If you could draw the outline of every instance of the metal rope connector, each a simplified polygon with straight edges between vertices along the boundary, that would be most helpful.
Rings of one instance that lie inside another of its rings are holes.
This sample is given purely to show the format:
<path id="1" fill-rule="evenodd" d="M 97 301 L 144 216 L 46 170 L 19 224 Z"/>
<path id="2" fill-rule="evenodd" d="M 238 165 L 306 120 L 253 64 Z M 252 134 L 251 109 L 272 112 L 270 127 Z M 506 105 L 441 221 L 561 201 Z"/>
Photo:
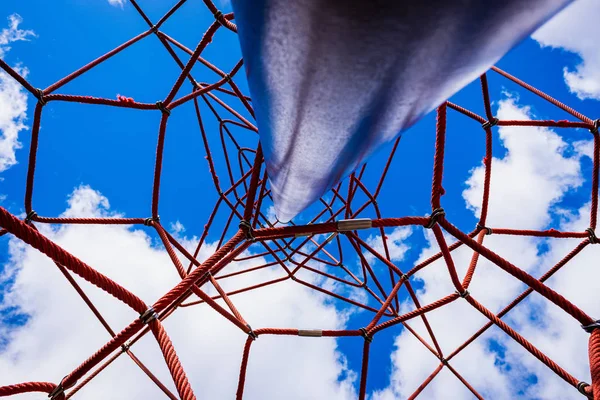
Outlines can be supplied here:
<path id="1" fill-rule="evenodd" d="M 448 360 L 442 357 L 439 358 L 441 363 L 446 366 L 448 366 Z"/>
<path id="2" fill-rule="evenodd" d="M 469 296 L 470 294 L 470 292 L 469 291 L 465 289 L 462 293 L 457 290 L 454 292 L 457 294 L 462 298 L 465 298 Z"/>
<path id="3" fill-rule="evenodd" d="M 585 390 L 586 388 L 590 386 L 588 383 L 581 381 L 577 384 L 577 389 L 579 392 L 587 397 L 589 397 Z"/>
<path id="4" fill-rule="evenodd" d="M 33 218 L 37 217 L 37 213 L 33 210 L 31 210 L 26 216 L 24 220 L 25 223 L 30 223 L 33 219 Z"/>
<path id="5" fill-rule="evenodd" d="M 38 100 L 41 106 L 45 106 L 47 103 L 44 93 L 42 89 L 37 88 L 35 94 L 34 94 L 35 96 Z"/>
<path id="6" fill-rule="evenodd" d="M 298 330 L 298 336 L 309 337 L 322 337 L 322 330 Z"/>
<path id="7" fill-rule="evenodd" d="M 491 121 L 486 121 L 486 122 L 482 124 L 482 128 L 485 129 L 491 128 L 492 127 L 498 124 L 499 120 L 498 118 L 494 117 L 493 117 Z"/>
<path id="8" fill-rule="evenodd" d="M 158 32 L 158 27 L 157 25 L 153 25 L 150 29 L 154 34 L 157 34 Z"/>
<path id="9" fill-rule="evenodd" d="M 373 337 L 369 335 L 366 329 L 365 328 L 361 328 L 358 330 L 362 333 L 361 334 L 366 341 L 370 343 L 373 341 Z"/>
<path id="10" fill-rule="evenodd" d="M 486 235 L 491 235 L 493 232 L 491 228 L 484 226 L 478 223 L 476 226 L 477 229 L 480 230 L 484 230 L 486 231 Z"/>
<path id="11" fill-rule="evenodd" d="M 152 226 L 150 225 L 155 222 L 158 223 L 160 221 L 160 217 L 158 215 L 156 218 L 152 217 L 149 217 L 144 220 L 144 225 L 148 226 Z"/>
<path id="12" fill-rule="evenodd" d="M 254 332 L 249 324 L 246 325 L 249 330 L 247 333 L 253 340 L 256 340 L 258 338 L 258 334 L 257 334 Z"/>
<path id="13" fill-rule="evenodd" d="M 149 323 L 158 318 L 158 314 L 156 312 L 153 308 L 154 307 L 151 307 L 141 314 L 139 318 L 143 323 L 145 325 Z"/>
<path id="14" fill-rule="evenodd" d="M 587 232 L 588 232 L 589 237 L 588 237 L 591 244 L 596 244 L 599 242 L 594 230 L 590 227 L 585 230 Z"/>
<path id="15" fill-rule="evenodd" d="M 372 220 L 367 218 L 362 218 L 360 219 L 351 219 L 339 220 L 337 223 L 337 230 L 341 232 L 346 231 L 350 231 L 364 229 L 368 229 L 372 227 Z"/>
<path id="16" fill-rule="evenodd" d="M 221 17 L 222 19 L 223 15 L 222 11 L 218 10 L 213 14 L 216 21 L 223 26 L 224 26 L 220 19 Z"/>
<path id="17" fill-rule="evenodd" d="M 581 325 L 582 329 L 588 333 L 591 333 L 596 329 L 600 328 L 600 320 L 596 320 L 596 321 L 588 325 Z"/>
<path id="18" fill-rule="evenodd" d="M 239 224 L 239 228 L 244 231 L 246 235 L 246 239 L 249 240 L 254 241 L 255 239 L 254 235 L 253 234 L 253 230 L 252 226 L 249 221 L 244 220 L 240 220 Z"/>
<path id="19" fill-rule="evenodd" d="M 430 216 L 429 222 L 426 226 L 425 224 L 425 228 L 430 229 L 437 223 L 438 218 L 443 216 L 446 214 L 445 213 L 444 209 L 440 207 L 435 209 Z"/>
<path id="20" fill-rule="evenodd" d="M 593 128 L 591 129 L 590 130 L 591 133 L 596 134 L 599 132 L 600 124 L 600 119 L 596 119 L 593 124 Z"/>
<path id="21" fill-rule="evenodd" d="M 171 113 L 171 110 L 166 107 L 162 101 L 159 101 L 155 103 L 157 107 L 162 113 L 167 115 L 168 117 Z"/>
<path id="22" fill-rule="evenodd" d="M 227 83 L 231 82 L 232 79 L 230 74 L 227 73 L 223 78 L 225 81 L 225 83 Z"/>
<path id="23" fill-rule="evenodd" d="M 74 386 L 64 387 L 63 384 L 64 380 L 68 377 L 66 375 L 55 388 L 48 394 L 48 398 L 52 400 L 58 399 L 60 396 L 64 394 L 64 390 L 68 389 L 68 388 Z"/>
<path id="24" fill-rule="evenodd" d="M 121 345 L 121 348 L 123 353 L 127 352 L 130 348 L 132 343 L 129 341 L 125 343 L 126 344 Z"/>

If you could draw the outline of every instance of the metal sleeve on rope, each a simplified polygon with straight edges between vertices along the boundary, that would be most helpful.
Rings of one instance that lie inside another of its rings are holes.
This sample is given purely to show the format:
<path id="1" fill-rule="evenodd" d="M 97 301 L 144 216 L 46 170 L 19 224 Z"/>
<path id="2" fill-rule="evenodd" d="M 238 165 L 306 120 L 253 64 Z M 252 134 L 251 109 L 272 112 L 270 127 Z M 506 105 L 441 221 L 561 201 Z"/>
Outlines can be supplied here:
<path id="1" fill-rule="evenodd" d="M 247 333 L 253 340 L 255 340 L 259 337 L 258 336 L 253 330 L 249 324 L 246 325 L 249 330 Z"/>
<path id="2" fill-rule="evenodd" d="M 322 330 L 298 330 L 298 336 L 311 337 L 322 337 Z"/>
<path id="3" fill-rule="evenodd" d="M 589 235 L 589 240 L 591 244 L 595 244 L 598 243 L 598 239 L 595 233 L 594 229 L 593 229 L 590 227 L 585 230 Z"/>
<path id="4" fill-rule="evenodd" d="M 480 230 L 484 230 L 486 231 L 486 235 L 491 235 L 493 232 L 491 228 L 484 226 L 478 223 L 476 226 L 476 228 Z"/>
<path id="5" fill-rule="evenodd" d="M 31 210 L 26 216 L 24 220 L 24 222 L 28 223 L 32 221 L 33 219 L 33 218 L 37 217 L 37 213 L 33 210 Z"/>
<path id="6" fill-rule="evenodd" d="M 60 396 L 64 394 L 64 390 L 68 389 L 63 386 L 63 382 L 67 377 L 66 375 L 55 388 L 48 394 L 48 398 L 52 400 L 58 399 Z M 71 387 L 76 383 L 72 383 L 74 384 L 69 387 Z"/>
<path id="7" fill-rule="evenodd" d="M 150 223 L 157 222 L 157 224 L 160 220 L 160 217 L 155 218 L 151 217 L 149 217 L 144 220 L 144 225 L 149 226 L 152 224 Z"/>
<path id="8" fill-rule="evenodd" d="M 366 341 L 370 343 L 373 341 L 373 337 L 369 335 L 366 329 L 367 328 L 361 328 L 358 330 L 362 333 L 361 334 Z"/>
<path id="9" fill-rule="evenodd" d="M 43 106 L 47 104 L 47 102 L 45 99 L 43 90 L 38 88 L 39 89 L 36 89 L 35 97 L 37 98 L 41 106 Z"/>
<path id="10" fill-rule="evenodd" d="M 435 209 L 430 216 L 430 219 L 428 223 L 425 227 L 425 228 L 430 229 L 437 223 L 438 218 L 445 215 L 445 213 L 444 209 L 440 207 Z"/>
<path id="11" fill-rule="evenodd" d="M 589 130 L 594 134 L 597 134 L 599 130 L 600 124 L 600 119 L 596 119 L 593 124 L 593 128 Z"/>
<path id="12" fill-rule="evenodd" d="M 588 383 L 582 381 L 577 384 L 577 389 L 579 392 L 587 397 L 589 397 L 585 390 L 586 388 L 590 386 Z"/>
<path id="13" fill-rule="evenodd" d="M 163 102 L 161 101 L 157 101 L 156 104 L 157 108 L 164 114 L 168 115 L 168 117 L 171 113 L 171 110 L 165 106 Z"/>
<path id="14" fill-rule="evenodd" d="M 252 226 L 249 221 L 243 220 L 242 219 L 239 223 L 239 228 L 244 231 L 246 235 L 246 239 L 251 240 L 255 240 L 255 238 L 253 234 L 253 230 Z"/>
<path id="15" fill-rule="evenodd" d="M 485 129 L 491 128 L 492 127 L 498 124 L 499 120 L 499 119 L 495 117 L 490 121 L 486 121 L 486 122 L 482 124 L 482 128 Z"/>
<path id="16" fill-rule="evenodd" d="M 145 325 L 158 318 L 158 314 L 156 312 L 153 308 L 154 307 L 151 307 L 141 314 L 139 318 L 143 323 Z"/>
<path id="17" fill-rule="evenodd" d="M 361 219 L 351 219 L 339 220 L 337 223 L 337 230 L 341 232 L 346 231 L 350 231 L 364 229 L 368 229 L 372 227 L 372 219 L 363 218 Z"/>
<path id="18" fill-rule="evenodd" d="M 582 329 L 584 329 L 587 333 L 591 333 L 596 329 L 600 328 L 600 320 L 597 320 L 592 323 L 588 325 L 581 325 Z"/>

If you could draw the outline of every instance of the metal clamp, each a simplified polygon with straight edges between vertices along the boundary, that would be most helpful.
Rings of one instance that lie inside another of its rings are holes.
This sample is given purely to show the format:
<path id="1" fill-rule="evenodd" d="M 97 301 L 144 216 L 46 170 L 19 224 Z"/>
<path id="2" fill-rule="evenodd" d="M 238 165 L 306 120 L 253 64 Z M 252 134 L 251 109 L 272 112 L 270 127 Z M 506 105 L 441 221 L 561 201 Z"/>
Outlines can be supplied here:
<path id="1" fill-rule="evenodd" d="M 457 290 L 454 292 L 457 294 L 462 298 L 465 298 L 469 296 L 470 294 L 470 292 L 469 291 L 465 289 L 462 293 Z"/>
<path id="2" fill-rule="evenodd" d="M 298 330 L 298 336 L 311 337 L 322 337 L 322 330 Z"/>
<path id="3" fill-rule="evenodd" d="M 48 398 L 52 400 L 58 399 L 60 396 L 64 394 L 64 390 L 65 390 L 71 387 L 76 383 L 74 382 L 72 386 L 66 387 L 64 387 L 63 384 L 64 380 L 66 379 L 68 375 L 64 377 L 63 377 L 58 385 L 48 394 Z"/>
<path id="4" fill-rule="evenodd" d="M 35 96 L 38 100 L 41 106 L 45 106 L 47 103 L 44 93 L 42 89 L 37 88 L 36 90 L 35 88 L 35 92 L 34 94 Z"/>
<path id="5" fill-rule="evenodd" d="M 154 25 L 149 29 L 155 34 L 159 33 L 158 32 L 158 27 L 155 23 L 155 25 Z"/>
<path id="6" fill-rule="evenodd" d="M 425 228 L 430 229 L 436 224 L 439 217 L 444 217 L 445 213 L 444 209 L 440 207 L 435 209 L 430 216 L 429 222 L 426 226 L 425 224 Z"/>
<path id="7" fill-rule="evenodd" d="M 362 333 L 361 334 L 366 341 L 370 343 L 373 341 L 373 337 L 369 335 L 366 329 L 367 328 L 361 328 L 358 330 Z"/>
<path id="8" fill-rule="evenodd" d="M 448 366 L 448 360 L 442 357 L 440 357 L 440 361 L 443 365 Z"/>
<path id="9" fill-rule="evenodd" d="M 590 130 L 591 133 L 596 134 L 599 132 L 600 124 L 600 119 L 596 119 L 593 124 L 593 128 L 591 129 Z"/>
<path id="10" fill-rule="evenodd" d="M 222 11 L 218 10 L 213 14 L 216 21 L 223 26 L 225 25 L 220 20 L 223 16 L 223 15 Z"/>
<path id="11" fill-rule="evenodd" d="M 244 220 L 240 220 L 239 224 L 239 228 L 244 231 L 246 235 L 246 239 L 251 241 L 255 240 L 255 238 L 253 234 L 253 230 L 252 226 L 249 221 Z"/>
<path id="12" fill-rule="evenodd" d="M 143 323 L 145 325 L 149 323 L 158 318 L 158 314 L 156 312 L 153 308 L 154 307 L 151 307 L 141 314 L 139 318 Z"/>
<path id="13" fill-rule="evenodd" d="M 367 218 L 362 218 L 360 219 L 351 219 L 339 220 L 337 223 L 337 230 L 341 232 L 346 231 L 350 231 L 364 229 L 368 229 L 372 227 L 372 220 Z"/>
<path id="14" fill-rule="evenodd" d="M 167 115 L 168 117 L 171 113 L 171 110 L 166 107 L 162 101 L 159 101 L 155 103 L 157 107 L 162 113 Z"/>
<path id="15" fill-rule="evenodd" d="M 144 225 L 149 226 L 154 222 L 158 223 L 160 221 L 160 217 L 158 215 L 156 218 L 152 217 L 149 217 L 144 220 Z"/>
<path id="16" fill-rule="evenodd" d="M 246 325 L 249 330 L 247 333 L 253 340 L 256 340 L 258 338 L 258 334 L 257 334 L 254 332 L 249 324 Z"/>
<path id="17" fill-rule="evenodd" d="M 498 118 L 494 117 L 489 121 L 487 121 L 481 125 L 483 129 L 488 129 L 498 124 L 499 120 Z"/>
<path id="18" fill-rule="evenodd" d="M 596 329 L 600 328 L 600 320 L 597 320 L 592 323 L 588 325 L 581 325 L 582 329 L 584 329 L 587 333 L 591 333 Z"/>
<path id="19" fill-rule="evenodd" d="M 585 230 L 589 235 L 589 240 L 591 244 L 595 244 L 599 242 L 594 230 L 590 227 Z"/>
<path id="20" fill-rule="evenodd" d="M 491 228 L 484 226 L 478 223 L 476 226 L 477 229 L 480 230 L 484 230 L 486 231 L 486 235 L 491 235 L 493 232 Z"/>
<path id="21" fill-rule="evenodd" d="M 26 216 L 24 220 L 25 223 L 28 223 L 32 221 L 33 219 L 33 218 L 37 217 L 37 213 L 33 210 L 31 210 Z"/>
<path id="22" fill-rule="evenodd" d="M 589 397 L 588 393 L 586 393 L 585 389 L 590 386 L 588 383 L 581 381 L 577 384 L 577 390 L 582 394 L 589 398 Z"/>

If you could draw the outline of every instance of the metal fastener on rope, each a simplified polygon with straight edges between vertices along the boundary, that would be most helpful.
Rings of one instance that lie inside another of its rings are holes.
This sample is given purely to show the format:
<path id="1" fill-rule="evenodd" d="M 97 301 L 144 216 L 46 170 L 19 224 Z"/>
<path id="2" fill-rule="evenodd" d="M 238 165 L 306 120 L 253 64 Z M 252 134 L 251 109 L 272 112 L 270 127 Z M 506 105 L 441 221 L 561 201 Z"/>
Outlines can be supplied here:
<path id="1" fill-rule="evenodd" d="M 239 228 L 243 230 L 246 234 L 246 239 L 250 240 L 254 240 L 255 238 L 253 234 L 253 230 L 252 226 L 249 221 L 244 220 L 240 220 L 239 224 Z"/>
<path id="2" fill-rule="evenodd" d="M 158 26 L 157 25 L 153 25 L 150 29 L 153 33 L 157 34 L 158 30 Z"/>
<path id="3" fill-rule="evenodd" d="M 457 291 L 454 292 L 459 295 L 461 298 L 465 298 L 469 296 L 470 294 L 471 293 L 467 290 L 464 290 L 462 293 L 457 290 Z"/>
<path id="4" fill-rule="evenodd" d="M 295 233 L 295 235 L 294 235 L 296 238 L 299 237 L 311 236 L 314 234 L 311 232 L 306 232 L 304 233 Z"/>
<path id="5" fill-rule="evenodd" d="M 63 386 L 63 382 L 67 377 L 66 375 L 55 388 L 48 394 L 48 398 L 52 399 L 50 400 L 54 400 L 56 399 L 63 394 L 65 389 L 69 389 Z"/>
<path id="6" fill-rule="evenodd" d="M 498 124 L 499 120 L 498 118 L 494 117 L 493 117 L 491 121 L 486 121 L 486 122 L 482 124 L 483 129 L 487 129 L 492 127 Z"/>
<path id="7" fill-rule="evenodd" d="M 478 223 L 476 226 L 477 229 L 480 230 L 484 230 L 486 231 L 486 235 L 491 235 L 493 232 L 491 228 L 484 226 Z"/>
<path id="8" fill-rule="evenodd" d="M 441 356 L 440 361 L 443 365 L 448 366 L 448 360 L 442 357 Z"/>
<path id="9" fill-rule="evenodd" d="M 129 341 L 125 343 L 126 344 L 121 345 L 121 348 L 123 353 L 128 351 L 131 345 L 131 342 Z"/>
<path id="10" fill-rule="evenodd" d="M 298 330 L 298 336 L 311 337 L 322 337 L 322 330 Z"/>
<path id="11" fill-rule="evenodd" d="M 589 387 L 589 384 L 585 382 L 582 381 L 577 384 L 577 389 L 579 392 L 587 397 L 588 395 L 585 391 L 586 388 Z"/>
<path id="12" fill-rule="evenodd" d="M 151 307 L 141 314 L 139 318 L 144 324 L 145 325 L 158 318 L 158 315 L 155 310 Z"/>
<path id="13" fill-rule="evenodd" d="M 47 104 L 47 102 L 45 99 L 43 90 L 38 88 L 39 89 L 36 89 L 35 97 L 37 98 L 41 106 L 43 106 Z"/>
<path id="14" fill-rule="evenodd" d="M 444 209 L 440 207 L 435 209 L 430 216 L 429 222 L 428 223 L 425 227 L 425 228 L 430 229 L 437 223 L 438 218 L 445 215 L 445 213 Z"/>
<path id="15" fill-rule="evenodd" d="M 360 219 L 351 219 L 339 220 L 337 223 L 337 230 L 341 232 L 346 231 L 350 231 L 364 229 L 368 229 L 372 227 L 372 220 L 367 218 L 362 218 Z"/>
<path id="16" fill-rule="evenodd" d="M 224 82 L 227 83 L 231 82 L 231 75 L 229 74 L 224 74 L 226 75 L 222 78 L 226 81 Z"/>
<path id="17" fill-rule="evenodd" d="M 154 222 L 159 222 L 160 218 L 161 217 L 155 217 L 157 218 L 151 217 L 149 217 L 144 220 L 144 225 L 149 226 Z"/>
<path id="18" fill-rule="evenodd" d="M 593 124 L 593 128 L 589 130 L 593 133 L 596 134 L 597 134 L 599 130 L 600 124 L 600 119 L 596 119 Z"/>
<path id="19" fill-rule="evenodd" d="M 214 17 L 217 22 L 222 25 L 224 25 L 223 24 L 220 19 L 221 17 L 222 19 L 223 15 L 222 11 L 218 10 L 214 13 Z"/>
<path id="20" fill-rule="evenodd" d="M 585 230 L 589 235 L 589 240 L 591 244 L 595 244 L 598 243 L 598 239 L 596 235 L 594 230 L 590 227 Z"/>
<path id="21" fill-rule="evenodd" d="M 157 101 L 156 104 L 157 108 L 164 114 L 169 115 L 171 114 L 171 110 L 166 107 L 162 101 Z"/>
<path id="22" fill-rule="evenodd" d="M 373 339 L 373 337 L 369 335 L 366 329 L 365 328 L 361 328 L 358 330 L 362 333 L 361 334 L 367 342 L 371 343 Z"/>
<path id="23" fill-rule="evenodd" d="M 596 329 L 600 328 L 600 320 L 596 320 L 596 321 L 588 325 L 581 325 L 582 329 L 584 329 L 587 333 L 591 333 Z"/>
<path id="24" fill-rule="evenodd" d="M 258 335 L 254 332 L 249 324 L 246 325 L 249 330 L 247 333 L 253 340 L 256 340 L 258 337 Z"/>
<path id="25" fill-rule="evenodd" d="M 33 218 L 37 217 L 37 213 L 33 210 L 31 210 L 26 216 L 24 220 L 25 223 L 28 223 L 32 221 L 33 219 Z"/>

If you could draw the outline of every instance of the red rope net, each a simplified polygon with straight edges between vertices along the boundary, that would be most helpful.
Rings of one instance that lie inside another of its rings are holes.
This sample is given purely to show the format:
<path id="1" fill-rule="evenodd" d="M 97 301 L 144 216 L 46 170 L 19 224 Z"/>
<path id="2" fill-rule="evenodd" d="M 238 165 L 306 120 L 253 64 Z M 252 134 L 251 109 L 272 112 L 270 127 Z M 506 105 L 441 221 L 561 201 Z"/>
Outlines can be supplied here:
<path id="1" fill-rule="evenodd" d="M 11 234 L 50 257 L 113 338 L 57 383 L 29 382 L 0 387 L 0 397 L 29 392 L 44 392 L 54 399 L 70 398 L 121 355 L 129 356 L 168 398 L 192 399 L 196 397 L 162 322 L 179 308 L 205 303 L 248 335 L 244 348 L 236 397 L 243 398 L 247 366 L 252 345 L 257 338 L 269 335 L 285 335 L 305 337 L 364 337 L 359 399 L 365 399 L 370 346 L 373 338 L 380 331 L 401 324 L 439 359 L 439 365 L 409 398 L 416 398 L 443 368 L 447 368 L 478 398 L 483 398 L 451 363 L 452 359 L 492 326 L 497 326 L 560 377 L 589 398 L 600 398 L 600 325 L 567 299 L 543 283 L 589 245 L 598 243 L 595 233 L 597 218 L 599 153 L 598 123 L 498 68 L 492 70 L 572 115 L 574 121 L 528 120 L 512 121 L 496 119 L 492 113 L 486 75 L 480 76 L 485 117 L 447 101 L 438 108 L 430 215 L 382 218 L 377 200 L 398 144 L 396 140 L 374 189 L 369 189 L 364 181 L 366 164 L 332 189 L 330 200 L 320 199 L 321 209 L 306 225 L 281 226 L 268 219 L 264 204 L 270 198 L 260 145 L 255 148 L 243 147 L 231 130 L 232 126 L 256 133 L 255 126 L 216 94 L 238 101 L 249 114 L 253 115 L 249 97 L 243 95 L 234 80 L 242 65 L 241 59 L 230 72 L 223 71 L 201 56 L 219 29 L 236 32 L 232 14 L 222 14 L 210 0 L 204 0 L 208 10 L 216 17 L 193 52 L 160 30 L 161 26 L 186 0 L 181 0 L 157 22 L 153 23 L 135 1 L 130 1 L 148 25 L 149 29 L 44 89 L 37 89 L 2 60 L 0 66 L 38 100 L 34 114 L 25 199 L 26 218 L 22 221 L 0 206 L 0 235 Z M 151 214 L 150 218 L 62 218 L 37 215 L 32 207 L 39 130 L 44 106 L 50 102 L 73 102 L 160 112 L 162 116 L 158 132 Z M 493 126 L 534 126 L 589 129 L 594 139 L 590 227 L 582 232 L 519 230 L 486 226 L 492 168 L 492 130 Z M 36 223 L 65 224 L 110 224 L 145 225 L 155 230 L 181 278 L 181 282 L 150 305 L 51 241 L 36 229 Z M 158 218 L 163 148 L 169 118 L 178 106 L 190 102 L 194 105 L 211 175 L 219 196 L 195 250 L 193 255 L 164 229 Z M 346 330 L 252 329 L 233 303 L 235 294 L 278 283 L 288 279 L 372 313 L 372 318 L 366 326 Z M 151 35 L 156 36 L 182 71 L 167 96 L 156 104 L 142 103 L 120 95 L 117 100 L 55 93 L 60 88 L 135 43 Z M 441 203 L 447 109 L 455 111 L 482 124 L 485 134 L 485 176 L 480 220 L 473 231 L 464 233 L 446 219 Z M 589 354 L 592 382 L 588 384 L 571 375 L 504 322 L 501 318 L 534 291 L 570 315 L 590 333 Z M 486 247 L 485 239 L 489 234 L 581 239 L 581 243 L 542 276 L 535 278 Z M 466 301 L 490 321 L 450 354 L 444 354 L 428 321 L 428 313 L 455 301 Z M 467 291 L 474 277 L 480 255 L 529 287 L 497 314 L 487 309 Z M 389 246 L 384 227 L 419 226 L 431 229 L 441 251 L 404 272 L 390 260 Z M 71 274 L 76 274 L 115 297 L 139 313 L 140 317 L 120 332 L 114 332 Z M 455 291 L 429 304 L 421 304 L 411 281 L 412 275 L 442 258 Z M 132 346 L 149 331 L 156 338 L 177 389 L 177 397 L 133 354 Z M 218 179 L 199 105 L 202 100 L 218 122 L 227 172 L 228 188 Z M 283 277 L 228 292 L 222 289 L 219 281 L 269 267 L 281 269 Z M 379 305 L 374 307 L 329 289 L 318 286 L 298 276 L 301 270 L 335 281 L 337 285 L 362 289 Z M 203 262 L 196 260 L 220 208 L 229 213 L 215 253 Z M 466 276 L 459 277 L 451 253 L 462 245 L 474 251 Z M 342 263 L 343 251 L 342 240 L 347 242 L 360 260 L 361 272 L 358 276 Z M 197 63 L 214 72 L 219 78 L 211 84 L 196 81 L 190 72 Z M 231 262 L 263 258 L 268 263 L 229 273 L 222 272 Z M 412 311 L 401 314 L 399 292 L 403 286 L 414 304 Z M 375 250 L 362 235 L 374 231 L 382 236 L 383 252 Z M 408 324 L 414 317 L 423 321 L 432 346 Z M 386 273 L 376 272 L 363 253 L 368 253 L 387 268 Z M 187 79 L 194 90 L 180 97 L 176 96 Z M 214 287 L 219 295 L 211 297 L 201 288 L 206 285 Z M 241 221 L 235 235 L 226 237 L 234 221 Z M 234 146 L 235 159 L 226 151 L 225 140 Z M 262 252 L 243 252 L 251 245 L 261 246 Z M 235 119 L 227 119 L 217 110 L 216 103 Z M 187 61 L 180 59 L 175 49 L 191 55 Z M 186 268 L 175 252 L 179 252 L 189 261 Z M 457 240 L 449 246 L 443 231 Z M 358 218 L 368 212 L 377 218 Z M 219 305 L 217 299 L 222 299 L 226 307 Z"/>

